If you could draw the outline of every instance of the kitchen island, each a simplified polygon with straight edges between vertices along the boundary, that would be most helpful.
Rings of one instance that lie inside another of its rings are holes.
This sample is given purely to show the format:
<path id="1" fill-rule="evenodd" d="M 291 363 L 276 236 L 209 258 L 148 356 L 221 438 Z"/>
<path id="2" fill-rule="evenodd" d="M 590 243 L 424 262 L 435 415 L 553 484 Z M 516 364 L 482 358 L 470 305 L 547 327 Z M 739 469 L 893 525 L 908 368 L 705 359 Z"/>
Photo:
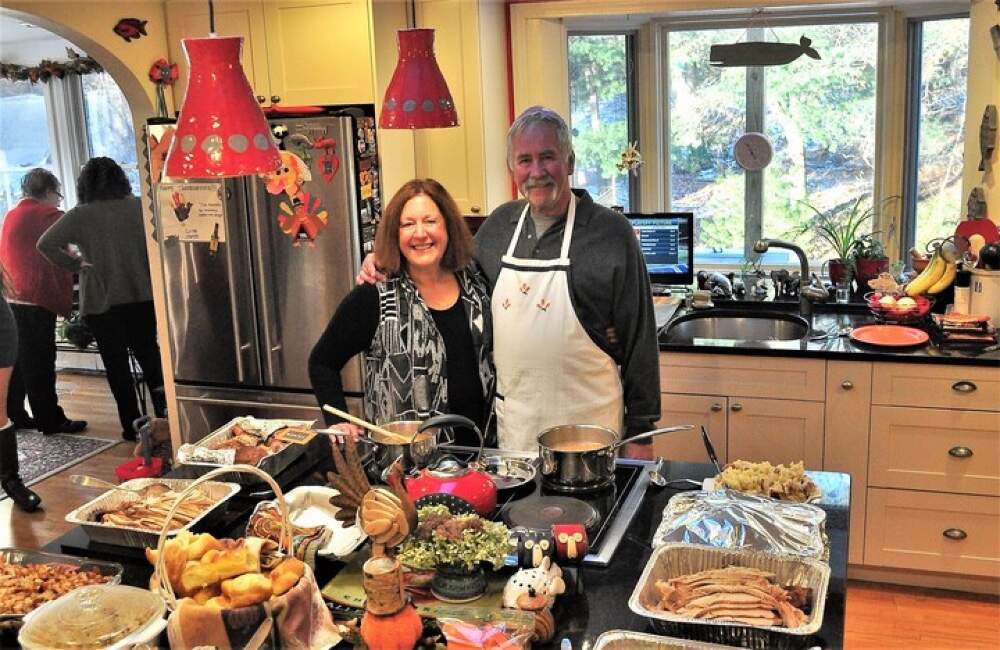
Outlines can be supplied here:
<path id="1" fill-rule="evenodd" d="M 649 544 L 668 499 L 679 491 L 669 488 L 660 488 L 650 485 L 632 522 L 608 566 L 588 566 L 567 569 L 568 593 L 558 598 L 554 614 L 558 625 L 555 640 L 548 647 L 558 648 L 561 639 L 570 638 L 574 648 L 581 648 L 586 640 L 592 643 L 602 632 L 613 629 L 652 631 L 646 620 L 629 611 L 628 601 L 651 552 Z M 810 474 L 823 490 L 823 501 L 819 504 L 827 513 L 827 533 L 829 538 L 831 575 L 823 625 L 816 636 L 803 639 L 803 647 L 839 648 L 843 646 L 849 511 L 850 478 L 845 474 L 816 472 Z M 146 587 L 152 571 L 141 550 L 91 542 L 84 530 L 77 528 L 45 546 L 44 550 L 119 562 L 125 566 L 124 583 Z M 246 494 L 246 490 L 234 499 L 222 519 L 209 531 L 218 536 L 241 536 L 245 522 L 257 501 L 270 495 L 264 494 Z M 313 446 L 308 453 L 276 477 L 284 489 L 315 482 L 314 471 L 319 451 Z M 715 473 L 713 466 L 697 463 L 663 462 L 659 471 L 669 479 L 686 478 L 700 480 Z M 342 568 L 344 564 L 321 560 L 316 573 L 321 586 Z M 181 477 L 189 475 L 187 468 L 181 467 L 173 475 Z"/>

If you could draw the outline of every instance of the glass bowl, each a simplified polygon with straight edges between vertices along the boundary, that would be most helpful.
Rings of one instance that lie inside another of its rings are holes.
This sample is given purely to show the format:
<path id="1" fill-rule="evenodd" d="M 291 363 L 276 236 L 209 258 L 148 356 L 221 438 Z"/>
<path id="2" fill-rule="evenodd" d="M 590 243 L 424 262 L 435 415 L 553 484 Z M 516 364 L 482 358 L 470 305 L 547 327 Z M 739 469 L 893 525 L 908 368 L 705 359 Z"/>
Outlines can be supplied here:
<path id="1" fill-rule="evenodd" d="M 927 317 L 934 303 L 934 298 L 926 296 L 909 297 L 902 293 L 869 292 L 863 296 L 870 310 L 880 322 L 901 324 L 917 322 Z"/>

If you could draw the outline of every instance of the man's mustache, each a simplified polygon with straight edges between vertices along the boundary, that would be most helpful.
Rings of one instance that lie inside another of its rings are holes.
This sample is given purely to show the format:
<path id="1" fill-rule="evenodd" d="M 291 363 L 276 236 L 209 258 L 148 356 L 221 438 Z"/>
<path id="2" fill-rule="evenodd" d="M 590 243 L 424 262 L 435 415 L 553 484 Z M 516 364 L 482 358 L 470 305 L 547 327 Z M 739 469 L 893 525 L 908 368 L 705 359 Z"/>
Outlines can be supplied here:
<path id="1" fill-rule="evenodd" d="M 554 185 L 554 180 L 550 177 L 547 179 L 530 181 L 526 181 L 523 185 L 523 190 L 529 190 L 531 189 L 548 187 Z"/>

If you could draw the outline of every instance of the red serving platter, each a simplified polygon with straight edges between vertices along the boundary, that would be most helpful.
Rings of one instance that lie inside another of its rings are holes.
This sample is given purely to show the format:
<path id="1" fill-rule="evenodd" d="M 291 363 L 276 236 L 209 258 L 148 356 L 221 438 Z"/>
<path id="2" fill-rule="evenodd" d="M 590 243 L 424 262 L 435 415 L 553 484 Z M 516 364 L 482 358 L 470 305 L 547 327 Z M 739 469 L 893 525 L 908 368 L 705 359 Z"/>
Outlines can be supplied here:
<path id="1" fill-rule="evenodd" d="M 906 347 L 926 344 L 930 338 L 927 333 L 919 329 L 895 325 L 867 325 L 854 329 L 850 334 L 850 338 L 856 341 L 870 345 L 893 347 Z"/>

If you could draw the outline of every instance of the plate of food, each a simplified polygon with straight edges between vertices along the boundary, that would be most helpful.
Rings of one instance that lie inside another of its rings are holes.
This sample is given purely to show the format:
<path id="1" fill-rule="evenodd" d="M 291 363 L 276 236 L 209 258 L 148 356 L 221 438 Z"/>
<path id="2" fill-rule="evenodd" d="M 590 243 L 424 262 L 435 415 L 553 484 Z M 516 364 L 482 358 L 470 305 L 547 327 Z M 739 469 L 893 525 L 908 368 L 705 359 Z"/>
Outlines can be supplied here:
<path id="1" fill-rule="evenodd" d="M 774 465 L 767 461 L 759 462 L 736 460 L 726 465 L 721 473 L 713 478 L 706 479 L 703 489 L 709 491 L 720 489 L 730 489 L 786 501 L 814 503 L 822 499 L 822 489 L 804 472 L 804 463 L 801 461 L 787 465 L 782 464 Z"/>
<path id="2" fill-rule="evenodd" d="M 310 430 L 315 421 L 307 420 L 263 419 L 247 416 L 235 418 L 222 427 L 195 443 L 182 445 L 177 453 L 178 463 L 196 468 L 203 468 L 200 473 L 206 473 L 212 469 L 235 464 L 245 464 L 257 467 L 272 476 L 277 475 L 305 452 L 305 445 L 287 442 L 274 434 L 286 429 Z M 258 484 L 260 479 L 251 474 L 237 473 L 231 479 L 241 484 Z"/>
<path id="3" fill-rule="evenodd" d="M 158 478 L 154 479 L 133 479 L 120 485 L 126 490 L 109 490 L 75 509 L 64 517 L 67 522 L 81 526 L 92 540 L 109 544 L 139 548 L 155 545 L 170 510 L 182 492 L 192 483 L 193 479 Z M 204 483 L 183 501 L 175 514 L 170 534 L 208 524 L 215 513 L 222 511 L 222 506 L 240 491 L 239 484 L 213 481 Z"/>
<path id="4" fill-rule="evenodd" d="M 0 549 L 0 582 L 5 586 L 0 591 L 0 624 L 12 621 L 19 621 L 28 613 L 78 587 L 99 584 L 120 584 L 124 567 L 120 564 L 70 556 L 9 548 Z"/>
<path id="5" fill-rule="evenodd" d="M 320 486 L 301 486 L 285 494 L 296 550 L 303 544 L 313 545 L 318 556 L 339 558 L 347 556 L 359 547 L 368 537 L 359 526 L 336 520 L 336 513 L 341 509 L 329 502 L 331 498 L 341 493 L 336 489 Z M 281 515 L 275 500 L 260 502 L 250 518 L 247 528 L 248 535 L 277 540 L 280 534 Z"/>

